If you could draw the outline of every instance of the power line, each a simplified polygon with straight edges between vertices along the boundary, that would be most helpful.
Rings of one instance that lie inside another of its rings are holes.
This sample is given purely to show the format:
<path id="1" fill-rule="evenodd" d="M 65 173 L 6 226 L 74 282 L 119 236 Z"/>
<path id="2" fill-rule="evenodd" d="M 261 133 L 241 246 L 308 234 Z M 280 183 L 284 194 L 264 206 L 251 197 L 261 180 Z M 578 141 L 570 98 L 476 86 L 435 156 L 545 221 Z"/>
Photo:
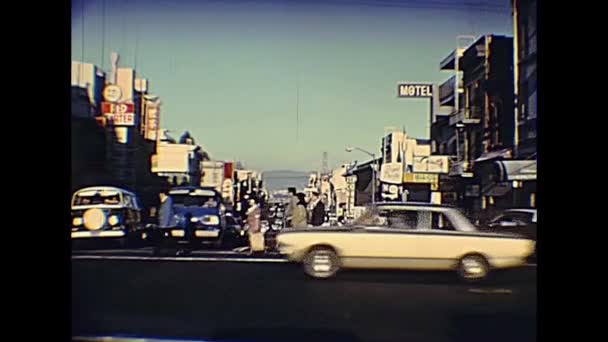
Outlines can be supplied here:
<path id="1" fill-rule="evenodd" d="M 84 53 L 85 35 L 85 29 L 84 10 L 85 12 L 84 5 L 84 0 L 81 0 L 81 7 L 82 5 L 81 12 L 81 61 L 84 62 Z"/>
<path id="2" fill-rule="evenodd" d="M 102 30 L 101 51 L 101 56 L 100 65 L 103 71 L 104 65 L 105 43 L 105 26 L 106 6 L 106 1 L 104 0 L 102 2 Z"/>

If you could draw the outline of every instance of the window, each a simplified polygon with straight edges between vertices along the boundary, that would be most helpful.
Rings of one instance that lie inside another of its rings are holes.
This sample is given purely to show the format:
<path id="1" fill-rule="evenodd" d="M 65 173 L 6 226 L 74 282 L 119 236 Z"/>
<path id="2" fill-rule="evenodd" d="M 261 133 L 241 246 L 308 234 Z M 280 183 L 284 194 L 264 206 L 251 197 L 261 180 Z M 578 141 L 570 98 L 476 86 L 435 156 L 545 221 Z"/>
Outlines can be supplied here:
<path id="1" fill-rule="evenodd" d="M 387 226 L 391 228 L 402 229 L 416 229 L 419 223 L 419 219 L 418 212 L 412 211 L 402 210 L 404 211 L 393 211 L 387 214 Z"/>
<path id="2" fill-rule="evenodd" d="M 456 230 L 453 225 L 449 218 L 444 215 L 443 213 L 435 212 L 433 213 L 432 214 L 432 229 L 435 230 L 454 231 Z"/>

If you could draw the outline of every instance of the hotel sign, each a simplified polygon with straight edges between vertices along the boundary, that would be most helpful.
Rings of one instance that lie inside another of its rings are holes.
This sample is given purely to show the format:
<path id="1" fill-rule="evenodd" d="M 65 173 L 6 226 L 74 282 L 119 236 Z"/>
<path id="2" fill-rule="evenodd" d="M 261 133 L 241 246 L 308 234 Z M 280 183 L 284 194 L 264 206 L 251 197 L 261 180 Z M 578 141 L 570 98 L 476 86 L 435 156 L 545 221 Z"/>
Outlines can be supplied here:
<path id="1" fill-rule="evenodd" d="M 403 83 L 398 85 L 398 97 L 405 98 L 429 98 L 433 97 L 433 84 Z"/>

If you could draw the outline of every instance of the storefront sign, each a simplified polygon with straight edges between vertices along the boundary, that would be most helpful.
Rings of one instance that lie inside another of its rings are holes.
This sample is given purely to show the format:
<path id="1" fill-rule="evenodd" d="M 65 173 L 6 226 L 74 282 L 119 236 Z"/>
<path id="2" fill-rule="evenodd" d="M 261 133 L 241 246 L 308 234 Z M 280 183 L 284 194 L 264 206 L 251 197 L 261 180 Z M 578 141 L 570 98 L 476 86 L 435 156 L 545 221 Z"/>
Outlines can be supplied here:
<path id="1" fill-rule="evenodd" d="M 403 177 L 403 165 L 400 163 L 386 163 L 381 165 L 380 180 L 381 182 L 393 184 L 401 184 Z"/>
<path id="2" fill-rule="evenodd" d="M 160 101 L 156 100 L 147 100 L 145 103 L 145 118 L 146 122 L 144 134 L 145 139 L 153 141 L 157 140 L 157 138 L 159 127 L 159 119 Z"/>
<path id="3" fill-rule="evenodd" d="M 449 170 L 449 163 L 448 156 L 430 156 L 428 157 L 414 157 L 413 171 L 417 172 L 436 173 L 447 174 Z"/>
<path id="4" fill-rule="evenodd" d="M 104 116 L 108 119 L 108 123 L 117 126 L 135 126 L 135 120 L 134 107 L 133 103 L 118 103 L 102 102 L 102 112 Z"/>
<path id="5" fill-rule="evenodd" d="M 427 184 L 438 183 L 439 178 L 439 174 L 423 173 L 406 173 L 403 178 L 403 182 L 406 183 L 425 183 Z"/>

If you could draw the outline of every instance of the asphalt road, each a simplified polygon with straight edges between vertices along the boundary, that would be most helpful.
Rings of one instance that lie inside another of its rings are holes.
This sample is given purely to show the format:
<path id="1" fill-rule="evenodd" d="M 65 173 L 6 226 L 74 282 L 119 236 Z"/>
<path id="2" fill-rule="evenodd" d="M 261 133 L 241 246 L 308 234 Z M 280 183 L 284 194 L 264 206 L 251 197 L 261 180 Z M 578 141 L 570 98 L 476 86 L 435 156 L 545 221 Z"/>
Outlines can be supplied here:
<path id="1" fill-rule="evenodd" d="M 342 271 L 335 279 L 325 280 L 308 279 L 297 264 L 279 262 L 198 260 L 194 257 L 162 260 L 79 259 L 72 260 L 72 336 L 113 335 L 191 339 L 255 341 L 414 341 L 536 341 L 536 267 L 529 267 L 495 273 L 493 279 L 482 285 L 462 284 L 450 273 L 371 271 Z M 103 254 L 88 253 L 89 257 Z"/>

